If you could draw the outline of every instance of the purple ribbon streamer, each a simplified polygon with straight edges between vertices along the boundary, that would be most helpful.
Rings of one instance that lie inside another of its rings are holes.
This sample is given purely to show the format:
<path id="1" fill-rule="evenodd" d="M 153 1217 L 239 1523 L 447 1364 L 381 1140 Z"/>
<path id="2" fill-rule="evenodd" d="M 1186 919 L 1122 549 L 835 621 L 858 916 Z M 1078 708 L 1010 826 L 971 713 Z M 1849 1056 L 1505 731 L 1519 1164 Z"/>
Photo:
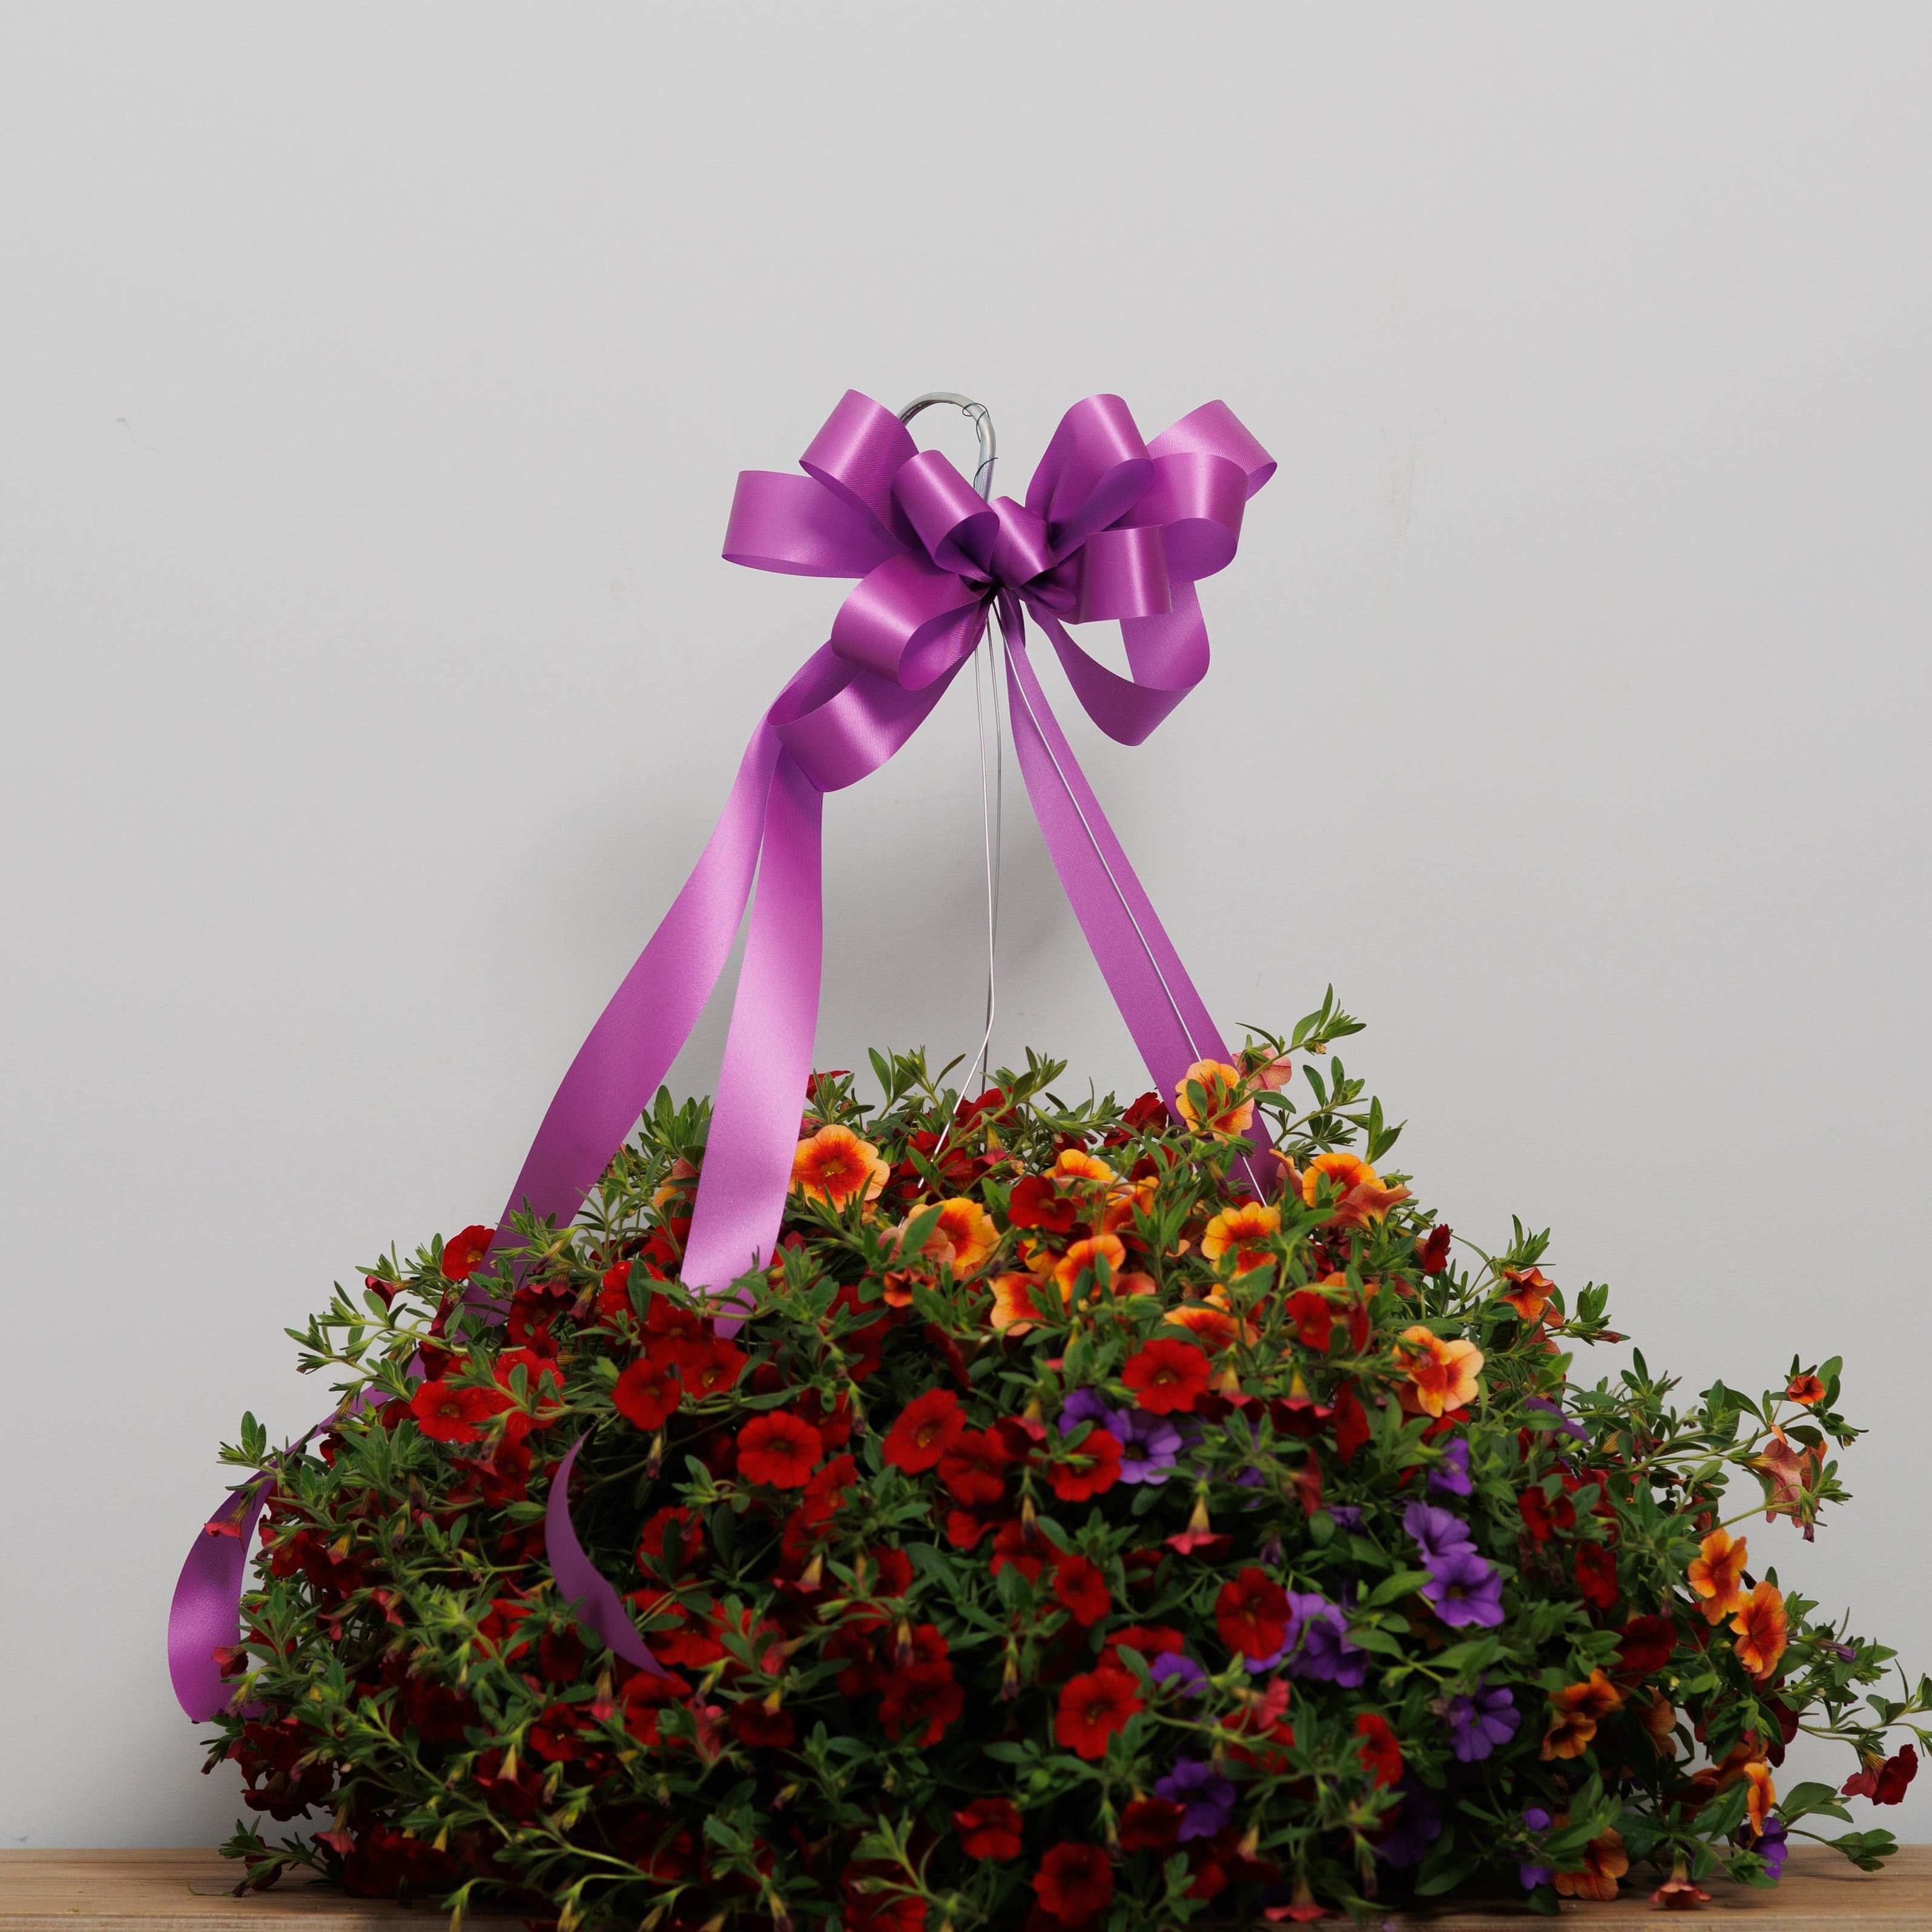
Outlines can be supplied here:
<path id="1" fill-rule="evenodd" d="M 800 460 L 804 474 L 741 473 L 723 547 L 728 561 L 788 574 L 856 578 L 824 644 L 805 662 L 754 731 L 718 825 L 683 889 L 578 1051 L 545 1115 L 498 1226 L 507 1246 L 515 1210 L 568 1224 L 671 1067 L 723 970 L 748 904 L 752 914 L 681 1274 L 687 1287 L 719 1292 L 766 1264 L 779 1230 L 808 1079 L 822 969 L 821 797 L 878 770 L 919 728 L 995 620 L 1004 641 L 1015 744 L 1028 793 L 1071 906 L 1158 1090 L 1172 1094 L 1192 1062 L 1228 1052 L 1054 718 L 1025 650 L 1024 614 L 1047 635 L 1082 709 L 1117 742 L 1140 744 L 1205 676 L 1210 650 L 1194 584 L 1233 560 L 1246 502 L 1276 466 L 1223 403 L 1208 403 L 1146 443 L 1118 396 L 1088 398 L 1063 417 L 1021 502 L 982 500 L 943 455 L 919 451 L 904 425 L 879 403 L 848 391 Z M 227 1701 L 213 1650 L 234 1641 L 248 1536 L 266 1496 L 267 1480 L 232 1496 L 216 1521 L 242 1516 L 241 1536 L 204 1533 L 184 1567 L 170 1620 L 170 1669 L 182 1706 L 199 1721 Z M 553 1478 L 546 1523 L 558 1588 L 618 1654 L 656 1670 L 618 1594 L 586 1558 L 570 1524 L 566 1491 L 580 1440 Z M 1066 622 L 1118 620 L 1131 674 L 1124 678 L 1085 652 Z"/>

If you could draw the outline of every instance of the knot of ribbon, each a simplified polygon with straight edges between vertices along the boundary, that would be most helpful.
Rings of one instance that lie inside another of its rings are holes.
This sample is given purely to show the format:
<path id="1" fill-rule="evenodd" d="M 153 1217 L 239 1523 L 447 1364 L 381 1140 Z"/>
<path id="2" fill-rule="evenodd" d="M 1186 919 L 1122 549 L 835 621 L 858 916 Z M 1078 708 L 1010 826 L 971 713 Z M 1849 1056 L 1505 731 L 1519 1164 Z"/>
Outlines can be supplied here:
<path id="1" fill-rule="evenodd" d="M 1026 618 L 1049 640 L 1081 706 L 1106 735 L 1140 744 L 1205 676 L 1210 648 L 1195 585 L 1233 560 L 1246 500 L 1270 478 L 1276 464 L 1223 403 L 1210 402 L 1145 442 L 1122 398 L 1096 395 L 1066 411 L 1030 481 L 1024 501 L 982 500 L 943 454 L 919 449 L 901 419 L 875 400 L 848 391 L 800 459 L 800 473 L 741 472 L 723 546 L 728 561 L 786 574 L 856 578 L 823 644 L 788 682 L 752 735 L 718 825 L 679 896 L 580 1048 L 545 1114 L 499 1222 L 500 1244 L 512 1243 L 514 1212 L 568 1225 L 670 1070 L 724 970 L 748 904 L 752 914 L 681 1274 L 686 1288 L 718 1292 L 766 1264 L 781 1226 L 811 1068 L 822 968 L 821 799 L 879 769 L 914 734 L 996 621 L 1004 649 L 1015 752 L 1048 849 L 1079 924 L 1157 1089 L 1172 1094 L 1195 1060 L 1227 1058 L 1227 1049 L 1072 754 L 1027 654 Z M 170 1624 L 170 1665 L 178 1698 L 197 1720 L 219 1711 L 228 1694 L 213 1652 L 234 1642 L 248 1538 L 266 1496 L 266 1480 L 235 1492 L 196 1543 L 177 1587 Z M 560 1592 L 620 1654 L 656 1668 L 617 1595 L 584 1553 L 570 1523 L 566 1492 L 574 1448 L 551 1480 L 548 1545 Z M 1102 620 L 1120 622 L 1130 673 L 1124 677 L 1086 652 L 1066 626 Z M 728 1306 L 719 1332 L 740 1325 Z"/>

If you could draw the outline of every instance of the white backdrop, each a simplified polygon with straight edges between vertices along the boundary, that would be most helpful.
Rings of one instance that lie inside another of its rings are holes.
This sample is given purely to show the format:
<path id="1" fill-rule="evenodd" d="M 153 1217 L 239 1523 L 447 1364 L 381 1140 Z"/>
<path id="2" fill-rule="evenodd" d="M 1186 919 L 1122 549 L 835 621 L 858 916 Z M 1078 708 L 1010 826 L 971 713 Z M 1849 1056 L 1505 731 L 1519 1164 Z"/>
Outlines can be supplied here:
<path id="1" fill-rule="evenodd" d="M 12 1321 L 0 1410 L 0 1843 L 188 1844 L 226 1832 L 235 1786 L 196 1775 L 198 1754 L 170 1697 L 161 1634 L 173 1574 L 194 1528 L 220 1498 L 213 1446 L 250 1405 L 279 1431 L 321 1406 L 281 1336 L 365 1258 L 493 1214 L 578 1040 L 660 915 L 701 842 L 763 705 L 820 638 L 842 587 L 735 571 L 718 558 L 734 472 L 789 465 L 848 386 L 894 404 L 932 386 L 986 399 L 1018 489 L 1060 410 L 1111 388 L 1149 432 L 1224 396 L 1280 459 L 1240 556 L 1207 591 L 1215 668 L 1147 747 L 1112 747 L 1064 707 L 1090 772 L 1214 1008 L 1232 1025 L 1292 1019 L 1330 982 L 1372 1024 L 1347 1058 L 1412 1122 L 1403 1160 L 1448 1219 L 1477 1238 L 1555 1224 L 1553 1274 L 1610 1280 L 1613 1310 L 1692 1386 L 1780 1378 L 1792 1353 L 1847 1357 L 1848 1408 L 1874 1426 L 1845 1460 L 1857 1499 L 1806 1550 L 1787 1524 L 1752 1532 L 1753 1550 L 1932 1666 L 1924 1538 L 1928 263 L 1931 14 L 1910 5 L 14 7 L 0 15 L 0 644 L 4 644 L 4 1187 Z M 820 1064 L 924 1040 L 943 1054 L 976 1036 L 980 964 L 976 774 L 962 684 L 913 746 L 827 812 L 832 932 Z M 1137 1091 L 1130 1048 L 1047 867 L 1016 784 L 1001 1028 Z M 1932 1836 L 1932 1780 L 1869 1822 Z M 722 1036 L 714 1011 L 681 1068 L 709 1081 Z"/>

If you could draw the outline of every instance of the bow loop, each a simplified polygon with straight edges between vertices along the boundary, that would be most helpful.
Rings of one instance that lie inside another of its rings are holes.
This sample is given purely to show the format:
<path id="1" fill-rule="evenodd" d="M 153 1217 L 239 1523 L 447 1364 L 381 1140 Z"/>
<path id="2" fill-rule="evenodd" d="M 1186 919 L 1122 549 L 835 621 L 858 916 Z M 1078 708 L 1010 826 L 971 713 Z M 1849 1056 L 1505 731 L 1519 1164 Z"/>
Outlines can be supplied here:
<path id="1" fill-rule="evenodd" d="M 904 547 L 863 508 L 807 476 L 748 470 L 739 474 L 722 553 L 728 560 L 754 568 L 810 576 L 860 577 Z"/>
<path id="2" fill-rule="evenodd" d="M 834 620 L 830 642 L 839 656 L 884 680 L 910 689 L 922 688 L 962 662 L 977 640 L 986 597 L 960 577 L 909 553 L 888 559 L 868 574 L 848 594 Z"/>
<path id="3" fill-rule="evenodd" d="M 1073 621 L 1137 618 L 1165 614 L 1172 607 L 1166 532 L 1156 524 L 1100 530 L 1088 537 L 1077 554 L 1080 570 Z"/>
<path id="4" fill-rule="evenodd" d="M 1154 457 L 1196 453 L 1226 458 L 1241 470 L 1246 479 L 1246 495 L 1252 498 L 1274 473 L 1278 465 L 1223 401 L 1217 399 L 1199 406 L 1163 431 L 1148 447 Z"/>
<path id="5" fill-rule="evenodd" d="M 964 576 L 988 577 L 999 527 L 999 518 L 941 453 L 927 450 L 913 457 L 896 472 L 892 492 L 902 520 L 938 567 Z"/>
<path id="6" fill-rule="evenodd" d="M 1128 526 L 1156 526 L 1165 532 L 1167 566 L 1172 578 L 1196 580 L 1226 568 L 1236 553 L 1248 490 L 1248 478 L 1238 464 L 1226 457 L 1199 451 L 1162 454 L 1154 458 L 1154 476 L 1148 489 L 1124 520 Z M 1128 614 L 1137 616 L 1151 614 L 1138 610 Z"/>
<path id="7" fill-rule="evenodd" d="M 898 471 L 916 454 L 916 446 L 905 427 L 890 410 L 859 392 L 848 389 L 800 460 L 800 466 L 812 478 L 841 500 L 868 515 L 883 530 L 890 530 L 893 525 L 892 484 Z"/>
<path id="8" fill-rule="evenodd" d="M 1125 401 L 1117 395 L 1103 394 L 1084 399 L 1066 412 L 1029 484 L 1025 506 L 1046 521 L 1056 557 L 1064 557 L 1094 532 L 1120 520 L 1144 494 L 1154 476 L 1151 458 Z"/>

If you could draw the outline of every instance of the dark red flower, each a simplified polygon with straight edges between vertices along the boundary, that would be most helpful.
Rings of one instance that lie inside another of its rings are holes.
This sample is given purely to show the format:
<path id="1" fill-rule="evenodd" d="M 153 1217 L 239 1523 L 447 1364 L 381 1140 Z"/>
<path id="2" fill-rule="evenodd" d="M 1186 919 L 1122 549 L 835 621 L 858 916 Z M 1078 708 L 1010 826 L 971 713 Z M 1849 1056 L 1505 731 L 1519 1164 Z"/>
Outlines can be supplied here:
<path id="1" fill-rule="evenodd" d="M 683 1392 L 676 1367 L 669 1362 L 646 1355 L 632 1363 L 621 1374 L 612 1391 L 612 1400 L 619 1413 L 639 1430 L 650 1434 L 663 1428 L 672 1412 L 680 1405 Z"/>
<path id="2" fill-rule="evenodd" d="M 1064 1924 L 1077 1924 L 1100 1912 L 1112 1901 L 1114 1892 L 1113 1875 L 1106 1852 L 1098 1846 L 1063 1841 L 1048 1851 L 1030 1883 L 1043 1910 Z"/>
<path id="3" fill-rule="evenodd" d="M 1888 1760 L 1870 1761 L 1842 1787 L 1843 1795 L 1864 1796 L 1879 1804 L 1900 1804 L 1917 1772 L 1918 1758 L 1915 1748 L 1908 1743 Z"/>
<path id="4" fill-rule="evenodd" d="M 680 1366 L 682 1379 L 695 1400 L 727 1392 L 735 1385 L 748 1357 L 729 1340 L 714 1337 L 689 1350 Z"/>
<path id="5" fill-rule="evenodd" d="M 634 1263 L 628 1260 L 619 1262 L 604 1273 L 596 1304 L 599 1322 L 614 1327 L 620 1317 L 634 1314 L 628 1286 Z"/>
<path id="6" fill-rule="evenodd" d="M 939 1743 L 947 1726 L 962 1714 L 964 1696 L 947 1662 L 918 1662 L 893 1669 L 878 1707 L 880 1720 L 889 1737 L 896 1739 L 909 1732 L 913 1742 L 927 1746 Z"/>
<path id="7" fill-rule="evenodd" d="M 1164 1130 L 1172 1124 L 1172 1116 L 1166 1102 L 1157 1092 L 1149 1091 L 1137 1097 L 1124 1112 L 1122 1125 L 1135 1133 Z"/>
<path id="8" fill-rule="evenodd" d="M 733 1706 L 730 1718 L 734 1733 L 740 1742 L 752 1748 L 789 1748 L 795 1741 L 796 1726 L 790 1713 L 784 1709 L 768 1711 L 761 1700 L 749 1699 Z"/>
<path id="9" fill-rule="evenodd" d="M 940 1481 L 952 1496 L 964 1505 L 998 1504 L 1005 1495 L 1005 1471 L 1012 1458 L 994 1432 L 967 1430 L 962 1433 L 954 1447 L 942 1456 L 938 1466 Z"/>
<path id="10" fill-rule="evenodd" d="M 1444 1272 L 1448 1266 L 1452 1231 L 1448 1225 L 1438 1225 L 1417 1240 L 1416 1246 L 1419 1267 L 1424 1274 L 1434 1275 Z"/>
<path id="11" fill-rule="evenodd" d="M 480 1440 L 488 1421 L 509 1406 L 508 1399 L 496 1390 L 477 1388 L 458 1388 L 440 1379 L 422 1382 L 411 1400 L 410 1410 L 423 1433 L 436 1441 L 465 1444 Z"/>
<path id="12" fill-rule="evenodd" d="M 1022 1816 L 1016 1808 L 1008 1798 L 980 1798 L 952 1815 L 959 1833 L 961 1847 L 968 1856 L 976 1860 L 1006 1860 L 1018 1856 L 1022 1848 Z"/>
<path id="13" fill-rule="evenodd" d="M 662 1507 L 646 1520 L 640 1530 L 638 1555 L 640 1568 L 648 1562 L 672 1572 L 694 1569 L 705 1554 L 703 1522 L 694 1512 L 684 1505 Z"/>
<path id="14" fill-rule="evenodd" d="M 1157 1339 L 1144 1344 L 1128 1358 L 1122 1372 L 1122 1381 L 1134 1391 L 1139 1406 L 1152 1414 L 1191 1412 L 1209 1382 L 1211 1370 L 1208 1355 L 1190 1342 Z"/>
<path id="15" fill-rule="evenodd" d="M 1108 1430 L 1093 1426 L 1075 1448 L 1061 1449 L 1060 1458 L 1048 1467 L 1048 1480 L 1056 1496 L 1064 1502 L 1085 1501 L 1113 1487 L 1120 1478 L 1121 1449 L 1118 1440 Z"/>
<path id="16" fill-rule="evenodd" d="M 1227 1648 L 1254 1662 L 1274 1656 L 1284 1645 L 1292 1611 L 1286 1592 L 1259 1568 L 1248 1566 L 1221 1588 L 1216 1602 L 1216 1628 Z"/>
<path id="17" fill-rule="evenodd" d="M 1552 1504 L 1540 1485 L 1533 1485 L 1518 1497 L 1518 1508 L 1525 1523 L 1538 1545 L 1546 1543 L 1554 1530 L 1573 1528 L 1576 1520 L 1575 1509 L 1567 1495 L 1559 1495 Z"/>
<path id="18" fill-rule="evenodd" d="M 1289 1295 L 1285 1305 L 1287 1314 L 1296 1325 L 1302 1346 L 1319 1352 L 1327 1351 L 1337 1310 L 1326 1297 L 1313 1289 L 1301 1289 Z"/>
<path id="19" fill-rule="evenodd" d="M 823 1442 L 817 1430 L 796 1416 L 779 1409 L 755 1418 L 740 1432 L 736 1438 L 738 1472 L 748 1480 L 782 1488 L 797 1488 L 805 1486 L 823 1456 Z"/>
<path id="20" fill-rule="evenodd" d="M 1016 1183 L 1009 1199 L 1008 1220 L 1012 1228 L 1064 1234 L 1072 1231 L 1079 1215 L 1079 1204 L 1070 1196 L 1060 1195 L 1051 1177 L 1028 1176 Z"/>
<path id="21" fill-rule="evenodd" d="M 1169 1800 L 1153 1798 L 1130 1801 L 1120 1814 L 1118 1831 L 1120 1848 L 1127 1852 L 1146 1850 L 1165 1852 L 1178 1844 L 1179 1829 L 1186 1815 L 1182 1805 Z"/>
<path id="22" fill-rule="evenodd" d="M 1576 1552 L 1575 1571 L 1579 1589 L 1587 1600 L 1606 1610 L 1614 1607 L 1619 1596 L 1615 1553 L 1605 1544 L 1588 1543 L 1580 1545 Z"/>
<path id="23" fill-rule="evenodd" d="M 949 1390 L 932 1389 L 914 1398 L 900 1414 L 886 1438 L 883 1450 L 884 1461 L 912 1474 L 934 1468 L 958 1442 L 965 1432 L 965 1423 L 957 1396 Z"/>
<path id="24" fill-rule="evenodd" d="M 1648 1615 L 1634 1618 L 1622 1628 L 1618 1642 L 1619 1672 L 1636 1676 L 1647 1676 L 1661 1669 L 1668 1663 L 1676 1646 L 1677 1633 L 1672 1620 L 1660 1616 Z"/>
<path id="25" fill-rule="evenodd" d="M 1056 1566 L 1053 1588 L 1054 1598 L 1081 1626 L 1090 1626 L 1108 1614 L 1112 1605 L 1105 1580 L 1100 1569 L 1086 1557 L 1076 1554 L 1060 1557 Z"/>
<path id="26" fill-rule="evenodd" d="M 582 1755 L 583 1746 L 580 1734 L 586 1714 L 583 1708 L 554 1702 L 542 1712 L 528 1734 L 530 1747 L 538 1756 L 552 1762 L 570 1760 Z"/>
<path id="27" fill-rule="evenodd" d="M 1094 1671 L 1075 1676 L 1064 1686 L 1059 1697 L 1054 1732 L 1057 1741 L 1087 1760 L 1096 1760 L 1105 1755 L 1108 1739 L 1124 1730 L 1131 1718 L 1143 1708 L 1135 1679 L 1124 1670 L 1104 1665 Z"/>
<path id="28" fill-rule="evenodd" d="M 1352 1383 L 1344 1383 L 1336 1390 L 1333 1400 L 1334 1429 L 1337 1456 L 1346 1464 L 1370 1439 L 1371 1431 L 1366 1411 Z"/>
<path id="29" fill-rule="evenodd" d="M 478 1224 L 466 1227 L 444 1244 L 441 1260 L 442 1271 L 448 1280 L 458 1282 L 466 1281 L 483 1260 L 495 1236 L 494 1228 Z"/>
<path id="30" fill-rule="evenodd" d="M 1363 1712 L 1357 1717 L 1354 1729 L 1358 1740 L 1358 1756 L 1377 1787 L 1385 1787 L 1397 1782 L 1402 1774 L 1403 1760 L 1399 1741 L 1384 1718 L 1374 1712 Z"/>
<path id="31" fill-rule="evenodd" d="M 990 1570 L 996 1576 L 1009 1562 L 1030 1582 L 1036 1581 L 1048 1562 L 1054 1560 L 1058 1553 L 1035 1525 L 1029 1526 L 1017 1516 L 1003 1522 L 996 1534 Z"/>

